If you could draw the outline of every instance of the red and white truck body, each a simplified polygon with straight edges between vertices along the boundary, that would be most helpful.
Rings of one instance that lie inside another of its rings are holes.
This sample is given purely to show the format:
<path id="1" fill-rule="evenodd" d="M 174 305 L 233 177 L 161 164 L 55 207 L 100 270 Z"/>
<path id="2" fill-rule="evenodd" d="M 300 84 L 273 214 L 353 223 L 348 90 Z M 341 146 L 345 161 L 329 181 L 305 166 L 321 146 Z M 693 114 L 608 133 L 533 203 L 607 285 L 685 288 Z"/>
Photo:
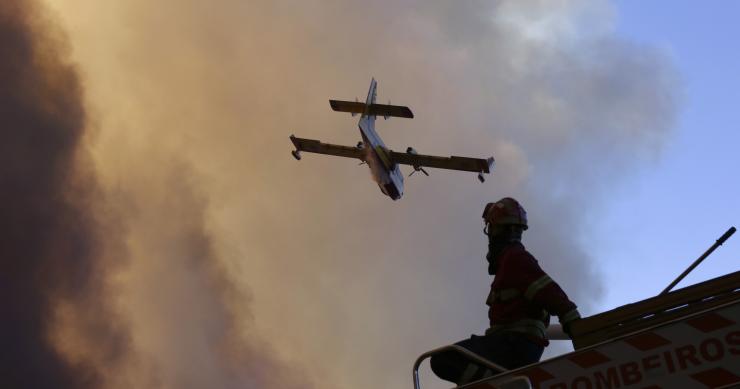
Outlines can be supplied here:
<path id="1" fill-rule="evenodd" d="M 572 331 L 575 351 L 511 371 L 507 371 L 460 387 L 472 389 L 515 389 L 524 388 L 547 389 L 613 389 L 618 388 L 661 389 L 740 388 L 740 271 L 731 274 L 586 318 L 574 323 Z"/>

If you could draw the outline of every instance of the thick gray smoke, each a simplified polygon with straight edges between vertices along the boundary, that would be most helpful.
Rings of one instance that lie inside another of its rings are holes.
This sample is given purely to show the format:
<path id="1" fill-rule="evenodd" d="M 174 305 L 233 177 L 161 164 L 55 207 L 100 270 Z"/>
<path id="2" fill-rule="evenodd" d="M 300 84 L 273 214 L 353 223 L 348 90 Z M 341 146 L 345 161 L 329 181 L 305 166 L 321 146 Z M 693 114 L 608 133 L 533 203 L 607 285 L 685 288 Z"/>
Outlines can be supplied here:
<path id="1" fill-rule="evenodd" d="M 165 156 L 158 150 L 138 165 L 132 159 L 126 184 L 101 189 L 87 144 L 90 125 L 84 103 L 84 93 L 77 69 L 70 63 L 68 43 L 47 12 L 33 0 L 0 3 L 0 174 L 2 205 L 0 224 L 0 333 L 3 352 L 0 361 L 0 385 L 4 388 L 207 388 L 304 388 L 312 385 L 295 370 L 275 361 L 270 345 L 253 336 L 243 336 L 251 324 L 245 290 L 239 290 L 228 280 L 215 255 L 203 215 L 207 205 L 189 180 L 190 169 L 175 156 Z M 132 314 L 128 309 L 139 307 L 121 303 L 128 298 L 149 301 L 147 307 Z M 137 192 L 125 186 L 144 185 L 147 192 Z M 145 353 L 153 348 L 160 353 L 153 359 Z"/>
<path id="2" fill-rule="evenodd" d="M 127 162 L 126 188 L 118 188 L 116 203 L 124 206 L 118 212 L 126 221 L 130 266 L 119 274 L 122 309 L 129 319 L 133 338 L 131 348 L 133 354 L 109 381 L 109 387 L 176 388 L 312 388 L 310 380 L 300 369 L 291 367 L 279 361 L 270 344 L 254 334 L 249 290 L 232 282 L 227 267 L 215 252 L 213 239 L 206 220 L 207 201 L 194 184 L 192 168 L 175 155 L 163 155 L 160 150 L 144 149 L 139 151 L 140 160 Z"/>
<path id="3" fill-rule="evenodd" d="M 51 340 L 56 334 L 55 324 L 61 305 L 80 307 L 77 331 L 84 333 L 87 341 L 96 345 L 95 357 L 103 364 L 113 365 L 126 351 L 127 333 L 118 330 L 114 317 L 105 306 L 106 283 L 100 276 L 103 266 L 101 236 L 104 226 L 93 214 L 91 206 L 99 197 L 97 183 L 90 173 L 83 141 L 87 119 L 82 104 L 82 91 L 76 70 L 69 64 L 63 40 L 33 1 L 0 2 L 0 194 L 2 210 L 0 214 L 0 329 L 2 352 L 0 359 L 0 386 L 7 388 L 98 388 L 102 383 L 100 371 L 88 364 L 72 362 L 63 358 Z"/>
<path id="4" fill-rule="evenodd" d="M 599 208 L 628 172 L 661 150 L 675 115 L 675 81 L 670 64 L 659 51 L 627 42 L 613 33 L 613 10 L 607 1 L 280 1 L 220 2 L 217 6 L 199 1 L 131 1 L 104 5 L 97 1 L 55 0 L 56 6 L 71 31 L 76 58 L 84 66 L 90 106 L 101 131 L 93 152 L 104 188 L 113 194 L 125 220 L 130 266 L 119 274 L 118 304 L 131 327 L 131 354 L 122 367 L 128 377 L 143 377 L 152 365 L 152 380 L 133 379 L 137 387 L 225 386 L 280 387 L 319 384 L 323 387 L 407 387 L 412 360 L 421 352 L 483 330 L 487 326 L 484 302 L 490 282 L 483 257 L 486 249 L 480 216 L 484 203 L 506 196 L 517 196 L 529 211 L 531 225 L 524 242 L 585 313 L 593 313 L 602 290 L 597 259 L 588 254 L 589 226 L 597 222 Z M 290 158 L 289 133 L 353 146 L 358 140 L 355 118 L 330 112 L 327 99 L 363 97 L 372 75 L 380 81 L 379 100 L 410 105 L 417 118 L 379 122 L 378 127 L 387 144 L 398 151 L 411 145 L 424 154 L 496 156 L 497 169 L 484 186 L 465 173 L 437 171 L 407 180 L 405 197 L 396 203 L 382 196 L 365 169 L 348 160 L 308 155 L 299 163 Z"/>

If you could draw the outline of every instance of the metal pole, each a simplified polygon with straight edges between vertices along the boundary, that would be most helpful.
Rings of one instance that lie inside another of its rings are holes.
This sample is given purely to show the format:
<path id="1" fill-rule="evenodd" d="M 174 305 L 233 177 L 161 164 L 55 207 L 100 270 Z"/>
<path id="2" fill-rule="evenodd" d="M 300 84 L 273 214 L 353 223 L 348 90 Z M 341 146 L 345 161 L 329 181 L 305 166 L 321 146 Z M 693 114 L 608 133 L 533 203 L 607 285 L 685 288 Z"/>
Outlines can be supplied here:
<path id="1" fill-rule="evenodd" d="M 707 257 L 718 247 L 724 243 L 731 235 L 735 233 L 736 228 L 733 226 L 726 231 L 711 247 L 687 268 L 684 272 L 662 291 L 659 295 L 662 295 L 667 293 L 687 275 Z"/>

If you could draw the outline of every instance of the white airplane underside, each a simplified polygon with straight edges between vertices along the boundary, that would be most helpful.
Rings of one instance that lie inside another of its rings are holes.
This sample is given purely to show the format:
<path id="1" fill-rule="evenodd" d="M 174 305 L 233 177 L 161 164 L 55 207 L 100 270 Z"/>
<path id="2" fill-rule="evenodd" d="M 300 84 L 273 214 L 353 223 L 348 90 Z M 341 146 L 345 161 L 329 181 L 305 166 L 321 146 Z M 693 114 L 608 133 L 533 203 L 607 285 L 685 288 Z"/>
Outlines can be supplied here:
<path id="1" fill-rule="evenodd" d="M 413 118 L 413 114 L 408 107 L 382 104 L 376 104 L 377 82 L 372 78 L 366 103 L 334 100 L 330 100 L 330 105 L 334 111 L 345 112 L 361 115 L 358 125 L 363 140 L 355 147 L 329 144 L 316 140 L 299 138 L 291 134 L 290 138 L 295 147 L 291 154 L 300 161 L 302 151 L 357 159 L 367 164 L 371 170 L 373 178 L 384 194 L 397 201 L 403 194 L 403 176 L 399 168 L 399 164 L 411 165 L 414 170 L 411 174 L 420 171 L 427 175 L 424 167 L 458 170 L 476 172 L 480 181 L 484 181 L 484 174 L 490 173 L 494 162 L 492 157 L 485 159 L 462 157 L 442 157 L 417 154 L 413 148 L 409 147 L 405 153 L 396 152 L 387 148 L 375 130 L 375 121 L 377 116 L 392 117 Z"/>

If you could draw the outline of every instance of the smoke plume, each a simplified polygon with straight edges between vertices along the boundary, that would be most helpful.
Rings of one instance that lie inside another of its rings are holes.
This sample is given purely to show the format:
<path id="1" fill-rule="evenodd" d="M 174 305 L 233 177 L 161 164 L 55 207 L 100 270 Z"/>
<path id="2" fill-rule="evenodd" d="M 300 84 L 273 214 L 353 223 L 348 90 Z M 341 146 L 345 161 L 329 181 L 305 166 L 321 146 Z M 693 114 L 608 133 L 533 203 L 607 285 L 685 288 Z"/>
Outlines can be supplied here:
<path id="1" fill-rule="evenodd" d="M 75 335 L 84 334 L 84 342 L 93 347 L 91 356 L 103 364 L 113 365 L 126 348 L 127 335 L 120 330 L 105 304 L 106 284 L 99 274 L 105 263 L 101 241 L 104 223 L 93 214 L 92 206 L 99 198 L 98 187 L 87 162 L 89 158 L 84 145 L 86 122 L 81 85 L 75 68 L 70 64 L 64 40 L 35 2 L 26 0 L 0 3 L 0 174 L 2 205 L 0 221 L 0 331 L 3 351 L 0 360 L 0 385 L 7 388 L 95 388 L 101 385 L 102 373 L 87 361 L 63 358 L 52 340 L 59 335 L 54 324 L 63 319 L 75 325 L 61 341 L 74 342 Z"/>
<path id="2" fill-rule="evenodd" d="M 175 387 L 180 388 L 311 387 L 305 378 L 275 362 L 268 345 L 256 338 L 241 335 L 249 327 L 248 313 L 242 316 L 245 293 L 238 294 L 215 259 L 203 217 L 205 202 L 190 185 L 187 166 L 174 158 L 155 170 L 131 161 L 127 186 L 138 180 L 148 188 L 145 196 L 122 187 L 100 188 L 87 145 L 91 134 L 79 73 L 69 60 L 67 40 L 50 15 L 37 2 L 25 1 L 0 4 L 0 94 L 2 194 L 0 295 L 2 346 L 0 385 L 9 388 L 84 388 Z M 132 296 L 149 302 L 132 316 L 122 299 Z M 146 356 L 152 347 L 158 358 Z"/>
<path id="3" fill-rule="evenodd" d="M 48 231 L 17 252 L 43 251 L 38 262 L 5 274 L 28 274 L 28 281 L 2 295 L 29 293 L 36 335 L 50 331 L 44 316 L 57 311 L 51 349 L 43 339 L 31 337 L 68 382 L 84 379 L 108 388 L 139 387 L 163 388 L 408 387 L 412 360 L 423 351 L 481 332 L 487 326 L 485 300 L 490 281 L 484 260 L 486 246 L 480 216 L 484 203 L 506 196 L 518 197 L 529 212 L 531 225 L 523 242 L 587 315 L 595 311 L 602 288 L 597 259 L 588 254 L 589 226 L 597 222 L 598 210 L 629 170 L 651 160 L 670 136 L 676 109 L 676 76 L 662 52 L 624 40 L 615 34 L 613 9 L 608 1 L 335 1 L 226 1 L 215 4 L 187 0 L 109 2 L 48 0 L 69 33 L 74 57 L 82 70 L 89 127 L 97 129 L 90 156 L 102 198 L 88 175 L 78 175 L 80 143 L 86 125 L 79 84 L 59 86 L 66 79 L 32 61 L 35 77 L 22 64 L 2 63 L 17 73 L 2 84 L 35 81 L 50 88 L 6 88 L 2 91 L 49 90 L 48 97 L 25 96 L 35 121 L 46 116 L 74 129 L 55 153 L 9 154 L 3 168 L 47 183 L 38 192 L 50 197 L 19 196 L 17 210 L 30 208 Z M 411 106 L 416 119 L 380 121 L 377 128 L 390 148 L 401 150 L 412 144 L 421 154 L 495 156 L 498 165 L 487 183 L 481 186 L 472 174 L 440 171 L 407 180 L 405 197 L 396 203 L 382 196 L 364 167 L 343 159 L 307 155 L 299 163 L 290 158 L 290 134 L 353 146 L 358 140 L 355 118 L 330 112 L 327 99 L 363 97 L 372 76 L 379 80 L 379 100 Z M 121 322 L 108 360 L 98 358 L 87 334 L 59 300 L 78 307 L 90 300 L 110 302 L 113 313 L 98 315 L 101 328 Z M 46 254 L 60 242 L 55 233 L 98 237 L 75 246 L 81 268 L 47 284 L 36 276 L 68 264 Z M 49 213 L 50 202 L 75 215 L 72 228 Z M 111 215 L 117 228 L 100 228 L 91 220 L 100 215 Z M 11 28 L 27 14 L 4 5 Z M 120 255 L 120 266 L 99 258 L 98 252 Z M 67 103 L 70 95 L 77 97 L 68 108 L 48 103 L 54 96 Z"/>

